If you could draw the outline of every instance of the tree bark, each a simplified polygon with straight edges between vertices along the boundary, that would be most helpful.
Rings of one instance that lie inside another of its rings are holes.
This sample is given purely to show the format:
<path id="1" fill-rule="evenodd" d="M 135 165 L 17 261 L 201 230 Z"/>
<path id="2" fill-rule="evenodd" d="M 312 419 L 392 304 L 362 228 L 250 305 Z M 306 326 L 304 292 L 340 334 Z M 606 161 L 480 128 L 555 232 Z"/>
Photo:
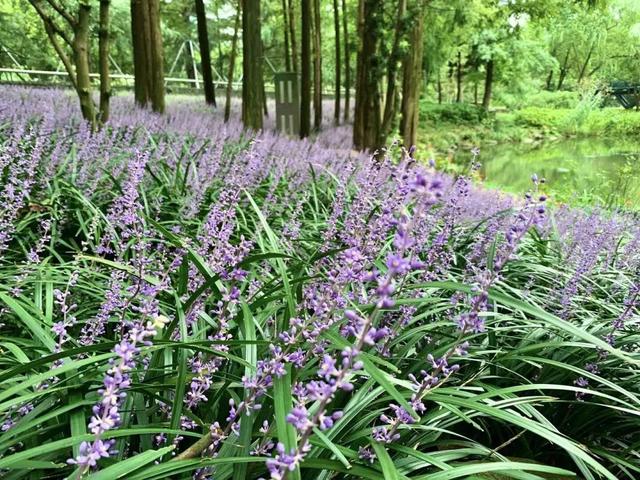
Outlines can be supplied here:
<path id="1" fill-rule="evenodd" d="M 285 69 L 287 72 L 291 72 L 291 63 L 289 41 L 289 24 L 288 15 L 287 0 L 282 0 L 283 19 L 284 29 L 284 41 L 285 63 Z"/>
<path id="2" fill-rule="evenodd" d="M 300 113 L 300 138 L 309 137 L 311 125 L 310 111 L 311 95 L 311 0 L 301 0 L 301 86 L 300 90 L 301 94 Z"/>
<path id="3" fill-rule="evenodd" d="M 482 106 L 484 110 L 488 111 L 489 109 L 491 100 L 493 83 L 494 73 L 494 62 L 491 58 L 486 65 L 486 73 L 485 80 L 483 97 Z"/>
<path id="4" fill-rule="evenodd" d="M 372 151 L 377 149 L 383 144 L 380 107 L 381 101 L 379 89 L 380 71 L 380 57 L 378 47 L 381 35 L 381 28 L 383 9 L 383 0 L 359 0 L 358 25 L 359 47 L 358 53 L 353 138 L 355 148 L 359 150 L 368 149 Z"/>
<path id="5" fill-rule="evenodd" d="M 130 6 L 131 16 L 131 26 L 133 55 L 134 77 L 134 96 L 136 104 L 141 107 L 146 106 L 149 96 L 147 74 L 147 63 L 145 29 L 144 23 L 145 23 L 146 10 L 144 7 L 143 0 L 131 0 Z"/>
<path id="6" fill-rule="evenodd" d="M 104 123 L 108 121 L 110 112 L 109 108 L 111 92 L 109 66 L 109 18 L 110 0 L 100 0 L 99 25 L 99 63 L 100 85 L 100 105 L 99 122 Z"/>
<path id="7" fill-rule="evenodd" d="M 74 61 L 76 70 L 77 90 L 83 117 L 95 127 L 96 123 L 96 115 L 95 106 L 91 94 L 90 66 L 89 65 L 89 33 L 90 5 L 87 0 L 78 2 L 78 16 L 74 34 Z"/>
<path id="8" fill-rule="evenodd" d="M 261 28 L 260 0 L 242 0 L 242 25 L 243 59 L 242 106 L 242 120 L 245 126 L 254 130 L 262 130 L 263 124 L 262 110 L 263 106 L 263 81 L 262 66 L 263 56 L 262 51 Z"/>
<path id="9" fill-rule="evenodd" d="M 229 61 L 228 78 L 226 90 L 225 108 L 224 115 L 224 121 L 227 123 L 230 117 L 231 99 L 233 84 L 233 80 L 237 50 L 238 32 L 239 32 L 241 13 L 241 5 L 242 0 L 238 0 L 236 16 L 234 26 L 234 31 L 232 39 L 232 43 L 230 57 Z"/>
<path id="10" fill-rule="evenodd" d="M 562 87 L 566 78 L 566 76 L 568 72 L 568 63 L 570 55 L 570 48 L 568 48 L 562 65 L 559 73 L 559 77 L 558 82 L 556 88 L 556 90 L 560 90 Z"/>
<path id="11" fill-rule="evenodd" d="M 159 0 L 149 0 L 148 2 L 149 16 L 148 14 L 150 35 L 149 39 L 150 51 L 150 63 L 151 69 L 150 74 L 152 87 L 150 93 L 150 98 L 153 111 L 160 113 L 164 113 L 165 108 L 164 87 L 164 76 L 163 47 L 160 20 Z"/>
<path id="12" fill-rule="evenodd" d="M 340 40 L 340 22 L 338 0 L 333 0 L 334 18 L 335 44 L 335 84 L 334 88 L 335 92 L 334 97 L 335 100 L 334 105 L 334 123 L 338 126 L 340 119 L 340 109 L 341 95 L 340 91 L 341 83 L 341 63 Z"/>
<path id="13" fill-rule="evenodd" d="M 195 0 L 195 7 L 197 23 L 199 47 L 201 60 L 201 67 L 205 99 L 205 103 L 216 106 L 215 91 L 213 80 L 211 60 L 205 6 L 203 0 Z"/>
<path id="14" fill-rule="evenodd" d="M 344 114 L 343 118 L 344 122 L 348 122 L 350 113 L 349 111 L 350 107 L 350 53 L 349 44 L 348 23 L 348 19 L 346 7 L 346 0 L 342 0 L 342 10 L 344 49 L 344 84 L 345 93 L 344 108 Z"/>
<path id="15" fill-rule="evenodd" d="M 584 78 L 590 61 L 595 47 L 595 42 L 592 42 L 589 49 L 588 54 L 583 64 L 579 73 L 578 82 L 578 84 L 580 84 Z"/>
<path id="16" fill-rule="evenodd" d="M 457 54 L 456 87 L 456 102 L 461 104 L 462 100 L 462 58 L 461 53 L 459 50 Z"/>
<path id="17" fill-rule="evenodd" d="M 402 97 L 400 131 L 403 138 L 403 144 L 408 150 L 417 143 L 417 133 L 419 121 L 419 107 L 420 95 L 422 88 L 422 72 L 424 41 L 424 33 L 425 13 L 421 11 L 410 32 L 409 41 L 412 46 L 404 61 L 402 91 Z"/>
<path id="18" fill-rule="evenodd" d="M 194 62 L 195 64 L 194 58 L 192 44 L 190 40 L 186 40 L 184 50 L 185 56 L 184 54 L 185 61 L 184 59 L 185 72 L 188 79 L 192 80 L 196 80 L 196 72 Z M 196 82 L 190 84 L 191 88 L 196 88 Z"/>
<path id="19" fill-rule="evenodd" d="M 295 0 L 288 0 L 288 6 L 289 34 L 291 46 L 291 54 L 292 66 L 293 72 L 298 72 L 298 60 L 297 45 L 295 23 L 296 16 L 295 15 L 293 2 Z"/>
<path id="20" fill-rule="evenodd" d="M 387 84 L 382 125 L 382 130 L 385 136 L 390 133 L 393 121 L 396 116 L 396 83 L 398 67 L 401 58 L 400 46 L 404 28 L 403 28 L 405 20 L 407 3 L 406 0 L 398 0 L 397 9 L 397 14 L 393 43 L 387 66 Z"/>
<path id="21" fill-rule="evenodd" d="M 316 131 L 320 130 L 322 121 L 322 68 L 321 35 L 321 24 L 320 5 L 319 0 L 314 0 L 313 3 L 314 16 L 313 25 L 313 33 L 314 79 L 314 93 L 313 97 L 314 109 L 314 128 Z"/>

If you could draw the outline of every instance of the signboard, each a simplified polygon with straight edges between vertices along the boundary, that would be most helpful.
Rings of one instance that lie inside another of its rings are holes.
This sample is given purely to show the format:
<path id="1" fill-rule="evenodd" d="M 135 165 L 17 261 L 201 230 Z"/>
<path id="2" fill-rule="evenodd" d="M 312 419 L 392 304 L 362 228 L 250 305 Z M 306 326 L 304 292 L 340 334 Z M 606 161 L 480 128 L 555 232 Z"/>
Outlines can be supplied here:
<path id="1" fill-rule="evenodd" d="M 298 135 L 299 131 L 300 102 L 299 97 L 299 87 L 298 74 L 291 72 L 281 72 L 275 74 L 274 82 L 275 86 L 276 116 L 276 124 L 277 130 L 289 135 Z"/>

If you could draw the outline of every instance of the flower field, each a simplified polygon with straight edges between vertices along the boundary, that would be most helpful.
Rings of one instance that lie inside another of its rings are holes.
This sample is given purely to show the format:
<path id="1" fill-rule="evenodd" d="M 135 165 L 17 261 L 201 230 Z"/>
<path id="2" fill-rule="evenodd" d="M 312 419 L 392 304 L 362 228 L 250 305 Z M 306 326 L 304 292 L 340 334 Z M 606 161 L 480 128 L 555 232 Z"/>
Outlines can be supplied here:
<path id="1" fill-rule="evenodd" d="M 453 178 L 437 172 L 438 162 L 415 161 L 395 145 L 376 158 L 350 150 L 350 129 L 338 126 L 303 142 L 266 131 L 256 135 L 187 100 L 172 102 L 163 117 L 135 108 L 130 98 L 114 98 L 110 123 L 95 134 L 80 120 L 76 105 L 62 91 L 2 88 L 0 95 L 0 477 L 10 479 L 305 479 L 440 480 L 457 479 L 640 479 L 640 392 L 637 324 L 640 301 L 640 221 L 632 215 L 558 207 L 545 197 L 543 180 L 532 176 L 531 190 L 516 198 L 472 185 L 468 174 Z"/>

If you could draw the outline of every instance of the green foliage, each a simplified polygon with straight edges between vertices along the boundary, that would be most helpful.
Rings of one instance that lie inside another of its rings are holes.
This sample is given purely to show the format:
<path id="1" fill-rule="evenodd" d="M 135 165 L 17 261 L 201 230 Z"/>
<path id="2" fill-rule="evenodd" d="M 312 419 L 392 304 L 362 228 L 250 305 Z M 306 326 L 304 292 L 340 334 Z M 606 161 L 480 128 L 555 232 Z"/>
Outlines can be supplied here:
<path id="1" fill-rule="evenodd" d="M 420 119 L 431 124 L 447 123 L 460 124 L 473 124 L 482 122 L 490 116 L 481 106 L 465 103 L 437 104 L 433 103 L 421 102 L 420 107 Z"/>

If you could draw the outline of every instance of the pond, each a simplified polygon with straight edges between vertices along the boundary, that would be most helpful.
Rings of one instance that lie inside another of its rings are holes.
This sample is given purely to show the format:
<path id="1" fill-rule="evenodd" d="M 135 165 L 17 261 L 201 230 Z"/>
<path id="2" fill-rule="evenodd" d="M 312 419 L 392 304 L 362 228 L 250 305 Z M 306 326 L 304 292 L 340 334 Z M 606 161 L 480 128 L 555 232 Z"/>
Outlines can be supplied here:
<path id="1" fill-rule="evenodd" d="M 515 193 L 526 192 L 531 186 L 531 175 L 535 173 L 546 180 L 544 189 L 553 201 L 578 205 L 599 205 L 607 207 L 621 207 L 627 209 L 640 209 L 640 142 L 623 139 L 590 138 L 569 140 L 533 145 L 498 145 L 482 148 L 479 159 L 482 165 L 479 174 L 487 186 Z M 470 152 L 460 152 L 455 158 L 455 163 L 468 162 L 470 158 Z"/>

